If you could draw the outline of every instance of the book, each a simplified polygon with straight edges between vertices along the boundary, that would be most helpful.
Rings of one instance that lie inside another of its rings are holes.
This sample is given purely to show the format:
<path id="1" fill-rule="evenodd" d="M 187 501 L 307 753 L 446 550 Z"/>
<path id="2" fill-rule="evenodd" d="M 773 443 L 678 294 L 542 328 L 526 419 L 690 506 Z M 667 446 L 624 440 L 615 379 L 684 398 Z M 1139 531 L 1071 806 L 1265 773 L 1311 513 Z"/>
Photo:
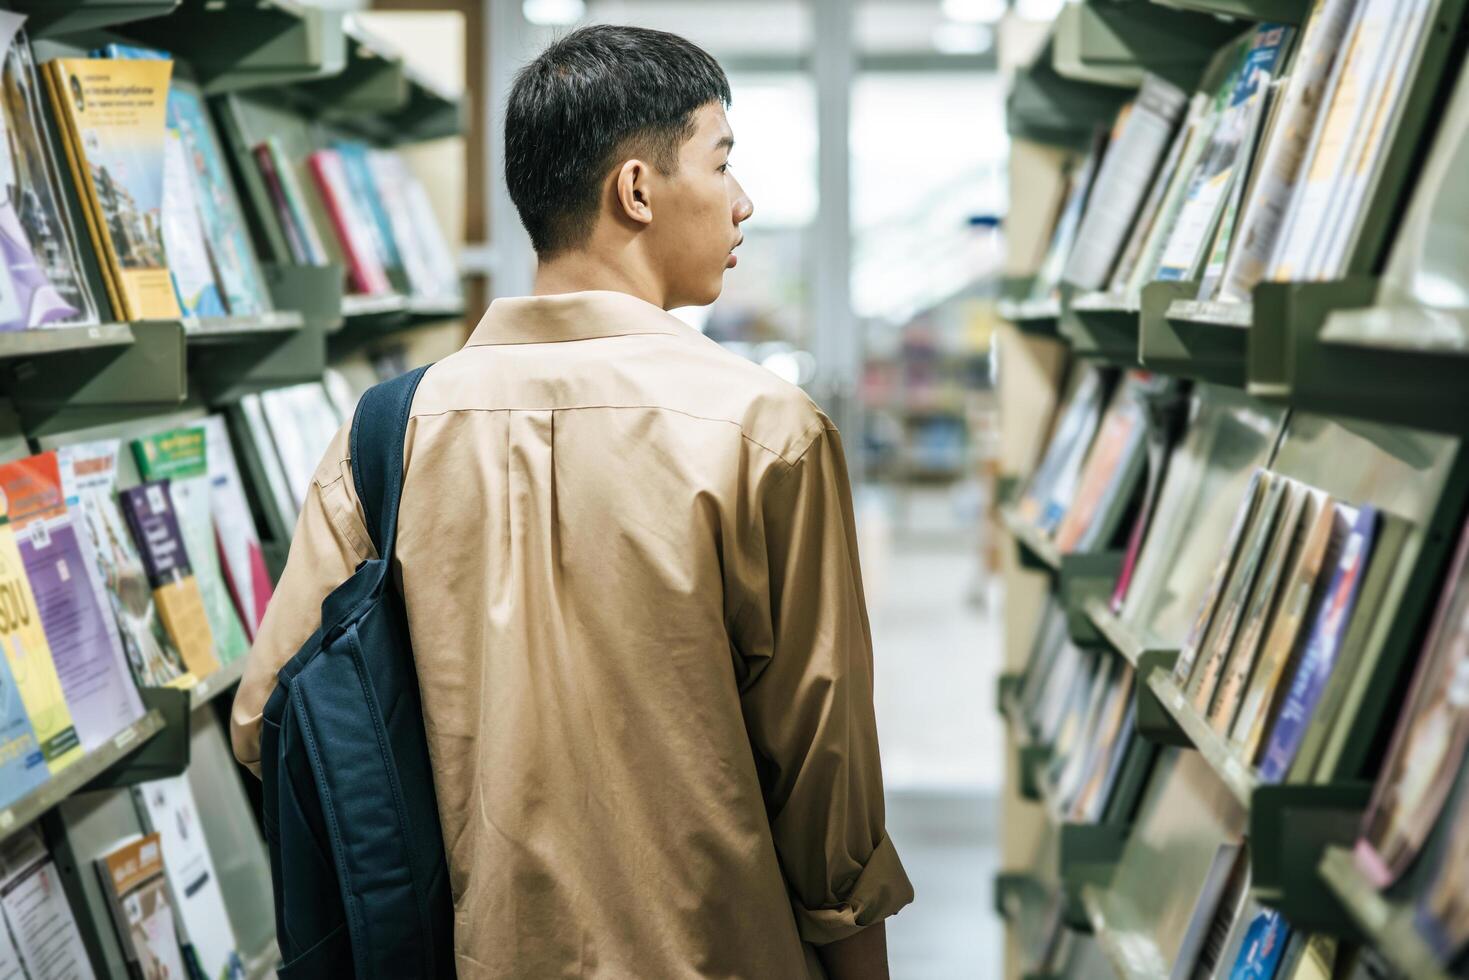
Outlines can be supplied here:
<path id="1" fill-rule="evenodd" d="M 1144 451 L 1145 476 L 1143 493 L 1125 549 L 1123 563 L 1107 605 L 1114 615 L 1121 612 L 1133 580 L 1134 574 L 1156 510 L 1179 429 L 1185 420 L 1183 413 L 1172 409 L 1160 409 L 1147 413 L 1145 420 Z M 1188 403 L 1179 398 L 1175 407 L 1186 407 Z"/>
<path id="2" fill-rule="evenodd" d="M 1285 218 L 1330 75 L 1357 0 L 1315 0 L 1281 98 L 1278 121 L 1260 151 L 1255 182 L 1243 204 L 1238 225 L 1237 243 L 1222 272 L 1219 298 L 1226 301 L 1247 301 L 1268 267 Z"/>
<path id="3" fill-rule="evenodd" d="M 1242 946 L 1229 969 L 1228 980 L 1274 980 L 1281 963 L 1291 932 L 1289 925 L 1279 911 L 1256 907 L 1251 910 Z"/>
<path id="4" fill-rule="evenodd" d="M 1322 934 L 1314 934 L 1303 939 L 1297 932 L 1292 938 L 1292 943 L 1301 938 L 1300 954 L 1293 964 L 1283 964 L 1278 974 L 1286 980 L 1333 980 L 1337 958 L 1338 942 L 1335 938 Z"/>
<path id="5" fill-rule="evenodd" d="M 10 936 L 9 932 L 0 921 L 0 980 L 26 980 L 26 976 L 21 964 L 18 951 Z M 3 920 L 3 915 L 0 915 L 0 920 Z"/>
<path id="6" fill-rule="evenodd" d="M 1443 811 L 1469 746 L 1469 618 L 1469 574 L 1465 574 L 1469 553 L 1469 532 L 1463 534 L 1407 696 L 1371 797 L 1355 851 L 1357 863 L 1379 889 L 1390 887 L 1413 863 Z"/>
<path id="7" fill-rule="evenodd" d="M 239 403 L 237 432 L 244 434 L 241 443 L 249 446 L 258 465 L 265 485 L 262 490 L 279 516 L 283 527 L 293 528 L 300 510 L 278 450 L 271 435 L 261 397 L 257 392 L 244 396 Z"/>
<path id="8" fill-rule="evenodd" d="M 1173 673 L 1174 680 L 1181 685 L 1187 682 L 1192 673 L 1194 664 L 1218 608 L 1220 598 L 1228 581 L 1237 554 L 1245 534 L 1272 479 L 1272 475 L 1263 470 L 1256 470 L 1239 504 L 1210 580 L 1197 605 L 1192 624 L 1183 642 Z"/>
<path id="9" fill-rule="evenodd" d="M 68 445 L 57 451 L 67 500 L 75 498 L 79 522 L 90 548 L 117 626 L 134 679 L 139 687 L 188 686 L 194 683 L 157 612 L 144 566 L 119 506 L 117 496 L 117 467 L 120 442 L 115 439 Z"/>
<path id="10" fill-rule="evenodd" d="M 266 390 L 260 394 L 260 404 L 273 443 L 276 447 L 285 477 L 297 511 L 304 505 L 307 493 L 323 455 L 342 424 L 324 387 L 319 381 Z"/>
<path id="11" fill-rule="evenodd" d="M 88 980 L 94 975 L 60 875 L 36 828 L 22 830 L 0 843 L 0 909 L 4 922 L 0 927 L 0 935 L 9 930 L 28 980 Z"/>
<path id="12" fill-rule="evenodd" d="M 171 499 L 169 481 L 165 479 L 141 484 L 121 491 L 120 498 L 124 515 L 142 558 L 160 617 L 190 674 L 198 680 L 219 670 L 210 623 L 198 585 L 193 575 L 178 517 Z"/>
<path id="13" fill-rule="evenodd" d="M 0 157 L 0 331 L 97 323 L 97 308 L 82 271 L 75 227 L 60 184 L 60 171 L 51 150 L 48 121 L 42 107 L 45 97 L 32 58 L 29 42 L 23 29 L 24 15 L 0 10 L 0 41 L 4 51 L 0 74 L 6 96 L 0 103 L 0 125 L 6 137 Z"/>
<path id="14" fill-rule="evenodd" d="M 160 836 L 154 833 L 115 846 L 97 859 L 97 869 L 103 892 L 108 901 L 122 948 L 135 975 L 162 978 L 191 976 L 186 972 L 175 921 L 176 912 L 169 891 Z"/>
<path id="15" fill-rule="evenodd" d="M 165 134 L 164 157 L 164 190 L 162 202 L 163 239 L 177 301 L 183 316 L 187 319 L 224 316 L 228 314 L 215 274 L 196 196 L 187 149 L 178 130 L 171 125 Z"/>
<path id="16" fill-rule="evenodd" d="M 1325 591 L 1320 573 L 1332 565 L 1345 535 L 1345 526 L 1331 498 L 1320 491 L 1308 490 L 1312 515 L 1303 525 L 1305 530 L 1301 543 L 1288 560 L 1290 570 L 1282 587 L 1278 605 L 1230 730 L 1230 741 L 1245 759 L 1255 760 L 1263 737 L 1267 720 L 1275 714 L 1284 693 L 1279 686 L 1282 678 L 1293 673 L 1298 653 L 1303 642 L 1302 629 L 1316 610 L 1318 597 Z"/>
<path id="17" fill-rule="evenodd" d="M 1443 841 L 1438 847 L 1437 858 L 1417 895 L 1413 915 L 1414 926 L 1441 965 L 1447 966 L 1460 957 L 1469 945 L 1469 883 L 1465 879 L 1465 870 L 1469 868 L 1469 791 L 1462 785 L 1443 816 Z"/>
<path id="18" fill-rule="evenodd" d="M 1073 248 L 1092 185 L 1102 147 L 1100 138 L 1068 179 L 1068 190 L 1064 205 L 1058 216 L 1046 254 L 1038 270 L 1033 284 L 1030 299 L 1045 299 L 1055 296 L 1069 256 Z"/>
<path id="19" fill-rule="evenodd" d="M 1271 727 L 1271 733 L 1259 765 L 1260 778 L 1267 782 L 1279 782 L 1290 768 L 1334 667 L 1337 650 L 1351 617 L 1376 533 L 1378 513 L 1372 506 L 1355 510 L 1338 504 L 1351 528 L 1344 543 L 1321 607 L 1316 616 L 1296 670 Z"/>
<path id="20" fill-rule="evenodd" d="M 1058 550 L 1062 554 L 1089 550 L 1109 538 L 1113 523 L 1105 520 L 1105 509 L 1118 502 L 1125 505 L 1142 463 L 1146 423 L 1142 394 L 1142 382 L 1139 376 L 1129 376 L 1115 393 L 1082 465 L 1072 500 L 1056 529 L 1054 539 Z"/>
<path id="21" fill-rule="evenodd" d="M 386 196 L 371 168 L 369 147 L 359 140 L 333 140 L 330 148 L 336 155 L 346 182 L 347 191 L 363 222 L 364 239 L 370 242 L 378 263 L 384 270 L 406 270 L 405 243 L 400 243 L 388 211 Z"/>
<path id="22" fill-rule="evenodd" d="M 1250 39 L 1242 64 L 1236 71 L 1232 91 L 1193 174 L 1161 258 L 1156 278 L 1167 281 L 1193 278 L 1198 274 L 1204 250 L 1212 237 L 1225 202 L 1238 175 L 1242 147 L 1251 137 L 1250 125 L 1261 117 L 1258 106 L 1265 96 L 1271 75 L 1282 57 L 1293 31 L 1287 26 L 1266 23 L 1258 25 Z"/>
<path id="23" fill-rule="evenodd" d="M 205 449 L 211 490 L 210 501 L 223 576 L 247 635 L 253 641 L 273 590 L 260 541 L 245 493 L 224 419 L 214 414 L 201 422 L 205 435 Z"/>
<path id="24" fill-rule="evenodd" d="M 55 773 L 82 757 L 83 751 L 49 647 L 15 534 L 8 517 L 8 502 L 7 514 L 0 518 L 0 643 L 4 649 L 10 676 L 14 681 L 49 772 Z"/>
<path id="25" fill-rule="evenodd" d="M 1244 615 L 1245 607 L 1270 540 L 1274 534 L 1280 511 L 1291 481 L 1279 475 L 1267 472 L 1260 502 L 1245 529 L 1237 548 L 1237 557 L 1221 592 L 1216 611 L 1200 645 L 1198 657 L 1189 675 L 1186 690 L 1196 710 L 1202 714 L 1208 711 Z"/>
<path id="26" fill-rule="evenodd" d="M 1098 821 L 1106 804 L 1112 775 L 1121 763 L 1126 743 L 1130 740 L 1131 730 L 1127 723 L 1130 713 L 1134 680 L 1132 668 L 1124 662 L 1117 667 L 1107 691 L 1106 700 L 1086 742 L 1087 748 L 1076 777 L 1080 782 L 1069 789 L 1065 800 L 1068 819 L 1088 823 Z"/>
<path id="27" fill-rule="evenodd" d="M 208 464 L 206 434 L 203 426 L 193 424 L 133 439 L 132 448 L 141 476 L 148 481 L 168 480 L 170 495 L 183 537 L 190 567 L 204 605 L 214 643 L 214 651 L 221 663 L 230 663 L 248 652 L 249 642 L 221 567 L 221 555 L 212 505 L 215 493 Z"/>
<path id="28" fill-rule="evenodd" d="M 1063 274 L 1064 281 L 1082 290 L 1098 290 L 1107 283 L 1156 171 L 1170 147 L 1174 131 L 1189 100 L 1187 94 L 1167 80 L 1145 73 L 1140 90 L 1102 161 Z"/>
<path id="29" fill-rule="evenodd" d="M 167 151 L 166 101 L 172 62 L 59 58 L 46 63 L 52 103 L 65 131 L 63 140 L 89 220 L 94 244 L 115 297 L 115 314 L 122 320 L 167 319 L 180 316 L 162 236 L 165 155 Z"/>
<path id="30" fill-rule="evenodd" d="M 93 560 L 74 519 L 77 503 L 65 498 L 58 454 L 53 451 L 0 465 L 0 490 L 7 500 L 9 522 L 36 605 L 46 640 L 82 750 L 89 753 L 144 716 L 145 710 L 129 670 L 118 630 Z"/>
<path id="31" fill-rule="evenodd" d="M 423 183 L 411 171 L 402 156 L 395 151 L 378 149 L 370 152 L 368 158 L 369 168 L 387 214 L 402 257 L 412 296 L 436 300 L 462 301 L 462 290 L 457 261 L 449 246 Z"/>
<path id="32" fill-rule="evenodd" d="M 149 825 L 157 834 L 161 848 L 163 866 L 185 935 L 205 977 L 215 980 L 243 980 L 245 973 L 225 905 L 223 893 L 205 835 L 197 804 L 187 776 L 181 775 L 142 783 L 132 792 Z"/>
<path id="33" fill-rule="evenodd" d="M 7 807 L 45 783 L 49 777 L 46 761 L 21 697 L 21 693 L 6 658 L 0 657 L 0 808 Z"/>
<path id="34" fill-rule="evenodd" d="M 253 148 L 256 160 L 277 209 L 279 219 L 296 260 L 304 264 L 325 265 L 328 261 L 326 249 L 310 213 L 294 167 L 277 138 L 271 137 Z"/>
<path id="35" fill-rule="evenodd" d="M 1288 571 L 1288 559 L 1302 544 L 1306 531 L 1314 517 L 1314 497 L 1310 488 L 1289 481 L 1279 522 L 1270 543 L 1241 623 L 1239 634 L 1228 653 L 1208 717 L 1215 731 L 1227 736 L 1257 658 L 1266 630 L 1281 599 L 1281 584 Z"/>
<path id="36" fill-rule="evenodd" d="M 1269 132 L 1275 123 L 1279 87 L 1272 73 L 1262 73 L 1259 94 L 1251 100 L 1235 168 L 1236 172 L 1224 203 L 1212 245 L 1205 253 L 1206 257 L 1196 297 L 1197 301 L 1211 301 L 1216 298 L 1226 265 L 1235 243 L 1234 235 L 1242 202 L 1255 177 L 1253 166 L 1260 141 L 1268 138 Z"/>
<path id="37" fill-rule="evenodd" d="M 392 292 L 392 287 L 379 255 L 371 221 L 364 213 L 359 202 L 353 197 L 346 171 L 339 153 L 333 150 L 318 150 L 307 156 L 307 163 L 329 217 L 347 265 L 349 293 L 380 295 Z"/>
<path id="38" fill-rule="evenodd" d="M 1225 841 L 1218 847 L 1190 915 L 1187 927 L 1173 961 L 1169 980 L 1188 980 L 1195 975 L 1201 959 L 1212 942 L 1217 957 L 1236 905 L 1244 890 L 1248 867 L 1243 846 L 1238 842 Z"/>

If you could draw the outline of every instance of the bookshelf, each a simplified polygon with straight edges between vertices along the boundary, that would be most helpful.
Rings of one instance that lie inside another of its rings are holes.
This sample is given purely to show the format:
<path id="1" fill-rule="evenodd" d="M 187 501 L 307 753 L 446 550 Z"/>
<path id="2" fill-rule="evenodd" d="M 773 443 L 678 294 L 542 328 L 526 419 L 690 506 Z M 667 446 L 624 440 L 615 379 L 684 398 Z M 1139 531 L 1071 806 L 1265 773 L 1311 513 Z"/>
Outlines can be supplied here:
<path id="1" fill-rule="evenodd" d="M 1218 297 L 1198 273 L 1144 282 L 1131 298 L 1119 288 L 1081 289 L 1063 281 L 1002 306 L 1002 316 L 1025 332 L 1028 311 L 1054 304 L 1056 329 L 1042 335 L 1079 365 L 1152 372 L 1191 383 L 1196 405 L 1191 434 L 1211 399 L 1237 416 L 1231 443 L 1195 452 L 1175 436 L 1165 460 L 1162 500 L 1176 471 L 1193 473 L 1197 506 L 1169 526 L 1159 509 L 1144 517 L 1140 568 L 1155 550 L 1167 567 L 1120 603 L 1111 598 L 1118 554 L 1101 549 L 1084 572 L 1014 506 L 1027 477 L 1022 472 L 997 520 L 1015 542 L 1019 568 L 1039 572 L 1066 617 L 1068 643 L 1117 658 L 1135 669 L 1134 730 L 1154 754 L 1133 806 L 1082 832 L 1105 844 L 1100 876 L 1076 890 L 1087 925 L 1065 924 L 1120 977 L 1178 976 L 1190 911 L 1210 880 L 1212 858 L 1226 842 L 1244 842 L 1250 908 L 1277 909 L 1297 936 L 1334 936 L 1347 956 L 1371 949 L 1409 977 L 1460 976 L 1465 960 L 1447 960 L 1423 934 L 1423 894 L 1450 856 L 1449 805 L 1402 878 L 1384 889 L 1370 881 L 1353 852 L 1414 672 L 1469 509 L 1465 359 L 1469 352 L 1469 279 L 1462 262 L 1469 201 L 1460 179 L 1469 151 L 1469 74 L 1461 70 L 1465 7 L 1459 0 L 1426 3 L 1421 33 L 1392 63 L 1402 71 L 1394 109 L 1381 115 L 1375 143 L 1361 143 L 1361 207 L 1332 233 L 1339 265 L 1300 279 L 1266 277 L 1241 301 Z M 1246 477 L 1258 468 L 1379 514 L 1367 564 L 1295 762 L 1278 781 L 1265 776 L 1197 685 L 1197 668 L 1174 672 L 1214 564 L 1238 576 L 1225 511 L 1244 498 Z M 1157 12 L 1202 16 L 1224 26 L 1190 87 L 1206 94 L 1225 80 L 1218 70 L 1225 51 L 1277 23 L 1307 29 L 1311 4 L 1241 0 L 1154 0 L 1068 5 L 1041 54 L 1064 80 L 1127 91 L 1158 67 L 1126 60 L 1094 26 L 1109 19 L 1143 35 Z M 1016 782 L 1035 802 L 1009 811 L 1068 832 L 1024 753 L 1034 739 L 1018 696 L 1027 674 L 1012 664 L 1003 703 L 1015 745 Z M 1004 875 L 1028 875 L 1039 890 L 1063 891 L 1075 883 L 1046 861 L 1027 865 L 1008 847 Z M 1012 126 L 1013 135 L 1084 155 L 1087 141 L 1061 126 L 1028 126 Z M 1012 961 L 1008 974 L 1084 975 L 1055 964 Z M 1243 197 L 1255 186 L 1257 157 L 1246 157 Z M 1469 795 L 1469 778 L 1459 773 L 1453 800 Z M 1143 502 L 1130 495 L 1122 504 L 1136 520 Z M 1280 90 L 1301 67 L 1287 61 Z"/>
<path id="2" fill-rule="evenodd" d="M 258 443 L 245 406 L 303 385 L 318 388 L 325 403 L 332 370 L 346 358 L 404 343 L 406 331 L 457 324 L 465 313 L 459 295 L 421 291 L 397 268 L 390 295 L 352 296 L 342 262 L 302 263 L 290 251 L 251 148 L 267 136 L 277 136 L 292 163 L 346 139 L 383 151 L 463 134 L 463 100 L 441 89 L 348 17 L 299 0 L 0 0 L 0 8 L 26 13 L 30 49 L 37 67 L 55 58 L 85 57 L 111 43 L 150 47 L 170 53 L 178 89 L 197 93 L 246 226 L 245 241 L 258 263 L 263 308 L 248 314 L 123 320 L 109 303 L 106 262 L 92 242 L 52 107 L 43 105 L 45 147 L 58 173 L 56 196 L 72 220 L 78 278 L 95 300 L 100 323 L 0 332 L 0 440 L 7 461 L 91 440 L 121 440 L 117 484 L 128 488 L 141 480 L 127 443 L 143 435 L 224 416 L 246 504 L 272 579 L 281 572 L 294 518 L 272 485 L 281 466 L 276 447 Z M 144 715 L 0 810 L 0 841 L 39 830 L 59 878 L 85 955 L 97 976 L 125 976 L 128 966 L 95 868 L 98 857 L 131 836 L 156 830 L 143 805 L 143 788 L 174 776 L 188 781 L 246 977 L 270 976 L 278 965 L 270 874 L 252 783 L 235 764 L 227 736 L 229 704 L 246 662 L 240 656 L 186 688 L 139 687 Z M 318 212 L 324 236 L 333 229 Z"/>

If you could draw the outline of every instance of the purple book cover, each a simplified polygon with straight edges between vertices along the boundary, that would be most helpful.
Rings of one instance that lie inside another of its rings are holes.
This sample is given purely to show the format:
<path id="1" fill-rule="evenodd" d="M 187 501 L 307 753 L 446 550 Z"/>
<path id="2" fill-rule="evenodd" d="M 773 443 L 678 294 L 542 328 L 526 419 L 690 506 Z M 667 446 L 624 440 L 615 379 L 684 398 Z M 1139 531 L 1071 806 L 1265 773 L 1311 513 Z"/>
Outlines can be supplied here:
<path id="1" fill-rule="evenodd" d="M 1364 507 L 1359 510 L 1349 533 L 1287 694 L 1274 724 L 1260 768 L 1261 779 L 1273 783 L 1281 781 L 1289 771 L 1333 670 L 1339 646 L 1353 611 L 1375 535 L 1378 513 L 1374 507 Z"/>
<path id="2" fill-rule="evenodd" d="M 168 478 L 146 483 L 119 491 L 124 515 L 135 538 L 150 582 L 155 588 L 188 576 L 192 573 L 177 516 L 170 499 Z"/>

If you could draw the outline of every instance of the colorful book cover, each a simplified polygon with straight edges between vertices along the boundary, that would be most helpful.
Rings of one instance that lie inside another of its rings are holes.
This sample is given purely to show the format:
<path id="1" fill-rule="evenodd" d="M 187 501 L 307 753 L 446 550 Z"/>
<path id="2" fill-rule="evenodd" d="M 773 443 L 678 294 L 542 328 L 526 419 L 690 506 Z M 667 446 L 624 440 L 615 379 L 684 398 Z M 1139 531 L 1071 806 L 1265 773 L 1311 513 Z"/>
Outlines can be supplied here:
<path id="1" fill-rule="evenodd" d="M 0 152 L 0 330 L 97 323 L 96 307 L 82 274 L 75 229 L 60 186 L 59 169 L 51 151 L 42 104 L 45 98 L 22 26 L 24 15 L 0 10 L 0 43 L 4 52 L 1 70 L 5 98 L 0 100 L 0 125 L 7 138 Z"/>
<path id="2" fill-rule="evenodd" d="M 206 452 L 211 488 L 211 504 L 224 577 L 248 636 L 253 640 L 269 601 L 273 588 L 254 521 L 249 508 L 224 419 L 219 416 L 209 416 L 202 424 L 206 433 Z"/>
<path id="3" fill-rule="evenodd" d="M 1085 459 L 1072 503 L 1055 532 L 1056 548 L 1063 554 L 1086 550 L 1095 545 L 1100 532 L 1099 517 L 1103 509 L 1119 492 L 1142 446 L 1146 428 L 1139 384 L 1130 377 L 1115 396 L 1104 417 Z"/>
<path id="4" fill-rule="evenodd" d="M 184 978 L 192 975 L 186 971 L 165 871 L 162 845 L 159 834 L 155 833 L 116 847 L 97 860 L 97 870 L 110 905 L 121 944 L 136 975 L 149 978 Z"/>
<path id="5" fill-rule="evenodd" d="M 329 216 L 343 254 L 347 261 L 350 292 L 375 295 L 391 292 L 392 288 L 376 250 L 372 235 L 372 226 L 352 195 L 345 169 L 338 153 L 331 150 L 321 150 L 308 155 L 307 162 Z"/>
<path id="6" fill-rule="evenodd" d="M 117 466 L 120 442 L 116 439 L 69 445 L 58 450 L 64 490 L 68 500 L 75 499 L 77 513 L 114 616 L 135 680 L 140 687 L 189 686 L 194 682 L 158 614 L 144 566 L 117 500 Z"/>
<path id="7" fill-rule="evenodd" d="M 405 260 L 396 238 L 386 204 L 386 195 L 378 185 L 370 168 L 369 147 L 357 141 L 340 140 L 333 142 L 332 147 L 339 158 L 349 191 L 360 213 L 370 220 L 363 223 L 368 237 L 372 241 L 381 265 L 389 269 L 404 267 Z"/>
<path id="8" fill-rule="evenodd" d="M 49 646 L 14 531 L 10 525 L 8 513 L 0 520 L 0 642 L 4 647 L 11 677 L 16 685 L 50 772 L 54 773 L 82 757 L 83 753 Z"/>
<path id="9" fill-rule="evenodd" d="M 1243 944 L 1229 974 L 1229 980 L 1274 980 L 1290 935 L 1289 925 L 1277 910 L 1261 909 L 1248 925 Z"/>
<path id="10" fill-rule="evenodd" d="M 1469 791 L 1463 786 L 1444 816 L 1444 837 L 1426 885 L 1419 894 L 1414 912 L 1414 925 L 1441 965 L 1446 967 L 1462 955 L 1469 944 L 1469 881 L 1465 878 L 1469 869 Z"/>
<path id="11" fill-rule="evenodd" d="M 222 663 L 229 663 L 248 652 L 249 643 L 225 581 L 221 565 L 211 500 L 213 492 L 208 465 L 206 435 L 203 426 L 187 426 L 133 440 L 132 447 L 143 479 L 151 481 L 167 479 L 192 571 L 204 604 L 217 656 Z"/>
<path id="12" fill-rule="evenodd" d="M 0 935 L 8 928 L 28 980 L 91 980 L 94 974 L 60 874 L 36 827 L 22 829 L 0 843 L 0 918 Z"/>
<path id="13" fill-rule="evenodd" d="M 1227 582 L 1248 523 L 1256 511 L 1256 506 L 1272 476 L 1264 470 L 1257 470 L 1253 475 L 1236 511 L 1222 551 L 1210 580 L 1199 602 L 1193 622 L 1183 642 L 1173 674 L 1175 681 L 1184 685 L 1192 673 L 1195 661 L 1204 643 L 1207 632 L 1214 619 L 1221 595 Z"/>
<path id="14" fill-rule="evenodd" d="M 5 658 L 0 658 L 0 808 L 6 807 L 43 784 L 50 776 L 33 727 L 21 698 L 21 693 Z"/>
<path id="15" fill-rule="evenodd" d="M 1465 529 L 1414 678 L 1367 810 L 1357 848 L 1357 863 L 1380 890 L 1389 886 L 1409 868 L 1430 836 L 1449 796 L 1469 745 L 1469 530 Z"/>
<path id="16" fill-rule="evenodd" d="M 253 156 L 276 213 L 276 219 L 281 229 L 293 262 L 300 264 L 319 264 L 318 257 L 312 254 L 287 200 L 270 148 L 266 143 L 254 147 Z"/>
<path id="17" fill-rule="evenodd" d="M 142 717 L 145 709 L 130 673 L 118 631 L 96 571 L 64 495 L 58 455 L 53 451 L 0 465 L 0 490 L 7 498 L 10 523 L 37 606 L 45 636 L 82 749 L 88 753 Z"/>
<path id="18" fill-rule="evenodd" d="M 197 804 L 187 776 L 181 775 L 144 783 L 134 788 L 134 794 L 161 843 L 163 864 L 188 942 L 208 980 L 243 980 L 244 970 L 228 915 L 219 879 L 204 831 Z"/>
<path id="19" fill-rule="evenodd" d="M 458 264 L 449 248 L 438 218 L 422 184 L 412 173 L 400 155 L 393 151 L 373 150 L 368 155 L 369 170 L 387 213 L 413 295 L 437 299 L 460 300 L 462 295 Z"/>
<path id="20" fill-rule="evenodd" d="M 170 125 L 165 137 L 163 215 L 163 238 L 177 301 L 184 316 L 189 318 L 222 317 L 228 314 L 216 279 L 210 250 L 202 223 L 186 147 L 178 130 Z"/>
<path id="21" fill-rule="evenodd" d="M 327 251 L 307 206 L 304 194 L 292 163 L 278 139 L 271 137 L 255 148 L 257 158 L 268 180 L 273 180 L 280 195 L 278 206 L 284 208 L 283 222 L 294 228 L 307 262 L 321 266 L 328 262 Z"/>
<path id="22" fill-rule="evenodd" d="M 1267 782 L 1279 782 L 1289 769 L 1299 748 L 1334 666 L 1337 652 L 1350 620 L 1376 532 L 1378 513 L 1373 507 L 1363 507 L 1355 515 L 1323 604 L 1316 618 L 1296 672 L 1272 728 L 1270 738 L 1260 764 L 1260 777 Z"/>
<path id="23" fill-rule="evenodd" d="M 216 672 L 220 665 L 214 651 L 214 640 L 198 585 L 193 575 L 178 518 L 171 499 L 169 480 L 160 480 L 121 490 L 120 498 L 125 518 L 142 557 L 160 616 L 187 668 L 198 679 Z"/>
<path id="24" fill-rule="evenodd" d="M 52 74 L 52 97 L 59 117 L 65 119 L 69 148 L 87 178 L 78 189 L 89 204 L 95 241 L 128 320 L 173 318 L 181 315 L 171 281 L 162 231 L 166 142 L 166 102 L 172 62 L 95 59 L 57 59 L 47 64 Z"/>

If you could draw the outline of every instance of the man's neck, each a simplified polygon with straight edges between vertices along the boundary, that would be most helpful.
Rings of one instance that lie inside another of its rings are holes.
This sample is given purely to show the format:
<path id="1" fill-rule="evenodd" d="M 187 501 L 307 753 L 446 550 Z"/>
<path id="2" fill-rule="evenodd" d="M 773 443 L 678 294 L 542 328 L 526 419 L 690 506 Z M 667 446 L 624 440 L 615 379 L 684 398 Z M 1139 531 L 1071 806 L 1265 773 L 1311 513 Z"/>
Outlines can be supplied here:
<path id="1" fill-rule="evenodd" d="M 539 261 L 535 277 L 532 294 L 539 296 L 594 290 L 612 291 L 626 293 L 665 309 L 663 292 L 651 277 L 633 264 L 621 264 L 610 262 L 590 251 L 575 250 L 562 253 Z"/>

